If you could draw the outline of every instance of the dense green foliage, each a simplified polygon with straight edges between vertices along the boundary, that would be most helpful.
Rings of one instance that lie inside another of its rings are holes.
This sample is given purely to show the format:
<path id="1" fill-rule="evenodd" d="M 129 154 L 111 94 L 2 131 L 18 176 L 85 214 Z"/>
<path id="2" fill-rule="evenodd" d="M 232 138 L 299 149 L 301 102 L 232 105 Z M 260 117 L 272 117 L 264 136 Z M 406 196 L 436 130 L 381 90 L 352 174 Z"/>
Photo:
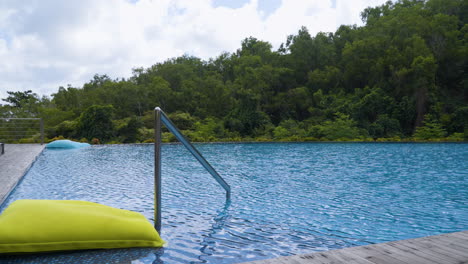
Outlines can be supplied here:
<path id="1" fill-rule="evenodd" d="M 404 139 L 427 140 L 435 139 L 462 140 L 468 138 L 468 81 L 467 77 L 468 39 L 468 2 L 463 0 L 402 0 L 363 10 L 362 18 L 366 25 L 360 27 L 343 25 L 334 33 L 319 33 L 312 37 L 304 26 L 294 35 L 289 36 L 277 51 L 272 50 L 272 45 L 252 37 L 246 38 L 236 52 L 223 54 L 207 61 L 189 56 L 174 58 L 147 68 L 134 69 L 132 78 L 112 80 L 105 75 L 97 75 L 82 87 L 62 87 L 49 98 L 40 98 L 31 92 L 11 92 L 0 112 L 1 116 L 39 116 L 45 119 L 48 138 L 59 136 L 90 140 L 97 137 L 102 142 L 142 142 L 151 140 L 153 123 L 152 109 L 159 105 L 193 141 L 231 140 L 399 140 Z M 165 140 L 174 140 L 166 133 Z"/>

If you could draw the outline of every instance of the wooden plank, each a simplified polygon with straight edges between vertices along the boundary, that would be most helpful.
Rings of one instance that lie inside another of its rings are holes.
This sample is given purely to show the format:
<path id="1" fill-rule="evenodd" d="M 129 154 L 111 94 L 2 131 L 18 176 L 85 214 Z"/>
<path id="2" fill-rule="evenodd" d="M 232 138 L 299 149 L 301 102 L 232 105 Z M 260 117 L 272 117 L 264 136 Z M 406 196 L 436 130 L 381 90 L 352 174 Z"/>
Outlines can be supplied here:
<path id="1" fill-rule="evenodd" d="M 377 244 L 372 246 L 372 248 L 382 253 L 393 257 L 401 261 L 410 263 L 415 264 L 436 264 L 436 262 L 421 257 L 410 252 L 406 252 L 386 244 Z"/>
<path id="2" fill-rule="evenodd" d="M 408 254 L 414 254 L 426 259 L 430 261 L 434 261 L 437 263 L 443 263 L 446 261 L 452 261 L 449 263 L 455 262 L 458 260 L 457 259 L 435 253 L 429 249 L 423 248 L 415 248 L 413 245 L 406 242 L 407 241 L 403 242 L 397 241 L 399 242 L 389 242 L 388 244 L 391 246 L 401 250 L 407 253 Z"/>
<path id="3" fill-rule="evenodd" d="M 467 240 L 464 240 L 454 236 L 449 237 L 445 236 L 439 236 L 441 237 L 433 238 L 431 237 L 421 238 L 422 241 L 426 241 L 438 244 L 450 246 L 454 246 L 455 248 L 459 248 L 459 250 L 468 251 L 468 245 Z"/>
<path id="4" fill-rule="evenodd" d="M 321 264 L 323 263 L 317 262 L 305 262 L 305 260 L 304 260 L 293 258 L 297 256 L 289 256 L 287 257 L 279 257 L 274 259 L 260 260 L 249 262 L 247 263 L 256 264 Z"/>
<path id="5" fill-rule="evenodd" d="M 339 263 L 359 264 L 375 264 L 361 257 L 354 254 L 351 253 L 353 252 L 348 252 L 344 250 L 332 250 L 334 251 L 325 252 L 334 256 L 342 262 Z"/>
<path id="6" fill-rule="evenodd" d="M 308 263 L 327 264 L 338 264 L 342 263 L 341 260 L 340 260 L 329 254 L 327 254 L 323 252 L 319 252 L 319 253 L 300 255 L 294 256 L 294 260 L 299 258 L 305 263 L 310 264 Z"/>
<path id="7" fill-rule="evenodd" d="M 381 253 L 377 251 L 370 246 L 359 246 L 361 247 L 351 248 L 348 250 L 353 253 L 364 258 L 369 261 L 380 264 L 410 264 L 410 262 L 402 261 L 397 259 L 392 256 L 384 254 Z"/>
<path id="8" fill-rule="evenodd" d="M 466 231 L 462 232 L 452 233 L 453 236 L 457 237 L 466 241 L 467 244 L 468 242 L 468 231 Z"/>
<path id="9" fill-rule="evenodd" d="M 430 242 L 429 243 L 425 241 L 421 240 L 420 240 L 416 242 L 412 241 L 408 241 L 408 243 L 412 244 L 414 246 L 419 249 L 421 248 L 425 248 L 430 250 L 442 256 L 448 257 L 450 258 L 454 258 L 458 261 L 462 262 L 463 261 L 468 261 L 468 257 L 460 255 L 460 251 L 454 250 L 443 245 Z"/>
<path id="10" fill-rule="evenodd" d="M 458 242 L 466 245 L 467 242 L 468 244 L 468 235 L 466 235 L 466 238 L 460 231 L 460 234 L 455 233 L 449 234 L 442 234 L 436 237 L 437 239 L 454 241 L 458 241 Z M 434 239 L 434 236 L 429 236 L 431 237 L 424 237 L 420 239 Z"/>
<path id="11" fill-rule="evenodd" d="M 289 258 L 285 257 L 282 263 L 283 264 L 323 264 L 323 263 L 318 261 L 310 262 L 309 262 L 306 260 L 294 258 L 295 256 L 291 257 L 293 258 Z"/>
<path id="12" fill-rule="evenodd" d="M 427 264 L 455 264 L 468 263 L 468 231 L 461 232 L 414 239 L 404 240 L 378 244 L 362 246 L 309 254 L 278 258 L 269 261 L 251 262 L 258 264 L 341 264 Z"/>
<path id="13" fill-rule="evenodd" d="M 417 250 L 425 249 L 447 259 L 453 259 L 457 262 L 458 262 L 464 258 L 460 256 L 457 253 L 453 252 L 450 248 L 446 248 L 441 244 L 436 245 L 432 243 L 426 243 L 423 241 L 417 241 Z M 410 244 L 414 245 L 416 244 L 412 241 L 407 242 Z"/>
<path id="14" fill-rule="evenodd" d="M 454 251 L 458 251 L 464 255 L 466 255 L 462 253 L 468 252 L 468 248 L 464 245 L 462 243 L 464 242 L 456 240 L 454 237 L 450 238 L 446 237 L 441 237 L 436 239 L 434 238 L 426 237 L 428 238 L 421 238 L 420 243 L 430 244 L 430 245 L 443 247 L 452 249 Z"/>

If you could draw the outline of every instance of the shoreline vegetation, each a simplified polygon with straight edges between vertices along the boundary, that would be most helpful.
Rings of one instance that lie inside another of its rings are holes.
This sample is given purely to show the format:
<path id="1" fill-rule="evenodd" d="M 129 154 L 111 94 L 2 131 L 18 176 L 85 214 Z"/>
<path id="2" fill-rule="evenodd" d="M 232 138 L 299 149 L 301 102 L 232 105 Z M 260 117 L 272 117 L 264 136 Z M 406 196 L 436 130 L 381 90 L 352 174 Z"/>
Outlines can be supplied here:
<path id="1" fill-rule="evenodd" d="M 331 140 L 324 138 L 320 138 L 304 137 L 306 138 L 292 137 L 275 139 L 263 138 L 231 138 L 219 139 L 215 138 L 205 139 L 193 139 L 186 137 L 193 143 L 233 143 L 231 144 L 240 143 L 304 143 L 308 142 L 327 143 L 353 142 L 360 143 L 468 143 L 463 139 L 463 135 L 461 134 L 454 137 L 424 139 L 406 138 L 401 138 L 397 137 L 391 138 L 379 138 L 375 139 L 369 138 L 341 139 Z M 164 132 L 162 135 L 162 143 L 181 143 L 169 132 Z M 109 141 L 104 144 L 149 144 L 154 143 L 154 139 L 146 139 L 148 140 L 125 143 L 117 141 Z M 95 145 L 102 144 L 96 137 L 90 141 L 84 139 L 79 140 L 75 139 L 68 139 L 70 140 L 78 141 L 84 143 L 89 143 Z M 47 139 L 44 141 L 47 143 L 57 140 L 67 139 L 63 137 L 55 137 L 57 138 Z M 35 143 L 29 139 L 17 142 L 15 143 Z"/>
<path id="2" fill-rule="evenodd" d="M 8 97 L 1 100 L 7 103 L 0 106 L 0 118 L 33 117 L 44 118 L 46 140 L 66 138 L 96 144 L 151 142 L 154 136 L 153 108 L 160 107 L 191 142 L 319 142 L 323 141 L 404 142 L 468 142 L 468 2 L 464 0 L 397 0 L 380 6 L 367 8 L 360 13 L 364 26 L 342 25 L 334 32 L 319 32 L 313 37 L 304 26 L 296 34 L 288 36 L 284 43 L 276 50 L 267 42 L 251 37 L 244 39 L 239 49 L 233 53 L 225 52 L 206 61 L 186 54 L 146 68 L 134 68 L 132 77 L 111 79 L 106 75 L 97 75 L 81 87 L 59 87 L 57 92 L 49 96 L 40 97 L 32 91 L 8 91 Z M 11 142 L 24 143 L 39 142 L 38 128 L 29 127 L 27 133 L 36 135 L 28 138 L 13 138 Z M 0 135 L 15 131 L 14 124 L 0 119 Z M 176 139 L 166 131 L 162 134 L 164 142 L 172 142 Z"/>

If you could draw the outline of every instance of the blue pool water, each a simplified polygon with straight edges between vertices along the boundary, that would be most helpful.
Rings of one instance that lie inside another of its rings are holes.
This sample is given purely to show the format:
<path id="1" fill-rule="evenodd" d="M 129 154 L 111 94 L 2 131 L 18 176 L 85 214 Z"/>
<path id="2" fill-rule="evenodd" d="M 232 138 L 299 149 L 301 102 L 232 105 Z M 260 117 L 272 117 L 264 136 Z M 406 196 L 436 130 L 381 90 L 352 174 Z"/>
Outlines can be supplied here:
<path id="1" fill-rule="evenodd" d="M 101 263 L 104 258 L 107 263 L 233 263 L 375 243 L 460 231 L 468 229 L 468 144 L 278 143 L 255 144 L 201 144 L 196 146 L 233 188 L 231 205 L 226 205 L 224 191 L 181 145 L 163 145 L 163 203 L 162 236 L 169 244 L 163 249 L 131 249 L 103 251 L 90 251 L 15 257 L 7 257 L 3 261 L 11 263 L 46 263 L 57 262 L 70 263 L 70 259 L 84 259 L 83 263 Z M 153 145 L 112 145 L 73 150 L 45 150 L 2 208 L 16 199 L 65 199 L 86 200 L 143 213 L 148 219 L 153 220 Z"/>

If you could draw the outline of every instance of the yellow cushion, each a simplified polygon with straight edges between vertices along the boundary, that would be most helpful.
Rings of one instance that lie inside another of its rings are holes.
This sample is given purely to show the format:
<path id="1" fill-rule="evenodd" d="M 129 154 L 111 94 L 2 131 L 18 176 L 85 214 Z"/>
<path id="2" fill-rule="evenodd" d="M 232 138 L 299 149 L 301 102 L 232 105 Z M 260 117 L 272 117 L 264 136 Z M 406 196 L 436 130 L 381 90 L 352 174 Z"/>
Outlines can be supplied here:
<path id="1" fill-rule="evenodd" d="M 162 247 L 164 242 L 148 220 L 141 214 L 134 212 L 115 208 L 95 203 L 83 201 L 55 200 L 16 200 L 0 216 L 0 253 L 33 252 L 44 252 L 66 250 L 141 247 Z"/>

